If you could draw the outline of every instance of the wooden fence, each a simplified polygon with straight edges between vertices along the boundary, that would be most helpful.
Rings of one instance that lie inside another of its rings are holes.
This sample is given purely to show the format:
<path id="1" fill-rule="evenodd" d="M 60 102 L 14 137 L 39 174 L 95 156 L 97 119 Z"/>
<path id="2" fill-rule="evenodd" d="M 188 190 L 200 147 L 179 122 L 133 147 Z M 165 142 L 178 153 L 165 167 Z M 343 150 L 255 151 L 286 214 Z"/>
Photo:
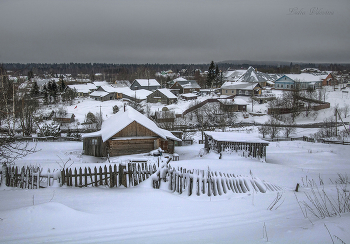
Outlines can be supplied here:
<path id="1" fill-rule="evenodd" d="M 62 170 L 55 170 L 51 172 L 49 168 L 45 173 L 42 168 L 30 166 L 20 168 L 16 166 L 8 166 L 2 167 L 1 178 L 1 184 L 5 184 L 10 187 L 16 187 L 24 189 L 33 189 L 44 188 L 52 186 L 68 186 L 77 187 L 100 186 L 118 187 L 122 186 L 127 187 L 135 186 L 147 179 L 158 170 L 159 165 L 144 161 L 146 162 L 129 162 L 118 164 L 101 166 L 92 168 L 88 167 L 82 168 L 69 168 Z"/>
<path id="2" fill-rule="evenodd" d="M 165 165 L 159 169 L 153 178 L 153 187 L 159 189 L 162 184 L 167 184 L 166 188 L 172 192 L 176 192 L 180 194 L 186 194 L 189 196 L 194 195 L 198 196 L 202 195 L 215 196 L 232 193 L 245 193 L 253 191 L 264 193 L 268 191 L 279 191 L 283 189 L 276 185 L 263 181 L 256 177 L 250 176 L 244 176 L 211 171 L 207 170 L 188 170 L 181 168 L 176 169 L 171 167 L 170 165 L 166 166 Z"/>

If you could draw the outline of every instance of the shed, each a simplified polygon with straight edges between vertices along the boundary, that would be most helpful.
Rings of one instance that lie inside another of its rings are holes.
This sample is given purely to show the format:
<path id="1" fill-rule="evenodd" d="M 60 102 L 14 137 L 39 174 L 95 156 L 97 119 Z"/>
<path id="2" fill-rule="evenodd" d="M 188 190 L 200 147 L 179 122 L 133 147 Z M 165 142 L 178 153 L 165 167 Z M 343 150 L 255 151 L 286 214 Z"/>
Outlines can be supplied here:
<path id="1" fill-rule="evenodd" d="M 58 122 L 62 124 L 63 123 L 71 123 L 75 121 L 75 115 L 71 113 L 68 113 L 64 115 L 56 115 L 53 120 Z"/>
<path id="2" fill-rule="evenodd" d="M 177 138 L 169 131 L 161 129 L 152 121 L 142 114 L 130 107 L 126 107 L 126 108 L 111 116 L 108 120 L 104 121 L 100 131 L 95 132 L 83 135 L 83 146 L 84 154 L 98 157 L 128 155 L 131 154 L 145 153 L 149 152 L 160 147 L 163 151 L 170 153 L 174 153 L 175 141 L 181 141 L 181 139 Z"/>
<path id="3" fill-rule="evenodd" d="M 216 153 L 221 153 L 222 151 L 229 150 L 237 152 L 243 152 L 244 155 L 248 157 L 258 158 L 266 161 L 266 148 L 270 143 L 259 138 L 246 133 L 228 132 L 210 132 L 208 131 L 204 133 L 205 137 L 205 149 L 208 151 L 212 150 L 218 152 Z"/>

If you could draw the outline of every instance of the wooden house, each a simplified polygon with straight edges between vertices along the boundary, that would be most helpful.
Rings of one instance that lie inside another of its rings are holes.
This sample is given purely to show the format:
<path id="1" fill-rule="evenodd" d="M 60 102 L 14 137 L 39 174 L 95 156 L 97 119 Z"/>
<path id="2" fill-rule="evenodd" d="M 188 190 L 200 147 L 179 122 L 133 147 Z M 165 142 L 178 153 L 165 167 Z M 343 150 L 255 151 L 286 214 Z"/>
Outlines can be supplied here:
<path id="1" fill-rule="evenodd" d="M 156 111 L 155 114 L 155 121 L 158 123 L 174 123 L 175 121 L 176 116 L 174 111 Z"/>
<path id="2" fill-rule="evenodd" d="M 334 74 L 333 73 L 329 73 L 327 77 L 326 78 L 322 80 L 322 86 L 334 86 L 339 84 L 338 80 Z"/>
<path id="3" fill-rule="evenodd" d="M 233 96 L 231 95 L 248 96 L 256 96 L 261 94 L 262 87 L 258 84 L 260 83 L 242 82 L 225 82 L 221 88 L 221 94 L 224 95 Z"/>
<path id="4" fill-rule="evenodd" d="M 102 124 L 101 130 L 96 132 L 83 135 L 83 146 L 84 154 L 98 157 L 128 155 L 131 154 L 147 153 L 155 149 L 160 148 L 166 152 L 170 153 L 174 153 L 175 141 L 181 141 L 181 139 L 177 138 L 169 131 L 160 128 L 152 121 L 142 114 L 130 107 L 127 107 L 112 116 Z"/>
<path id="5" fill-rule="evenodd" d="M 131 90 L 136 90 L 143 89 L 151 91 L 161 88 L 161 85 L 156 81 L 158 80 L 152 79 L 135 79 L 132 83 L 130 87 Z"/>
<path id="6" fill-rule="evenodd" d="M 177 101 L 177 97 L 168 89 L 164 88 L 162 89 L 158 89 L 149 95 L 147 97 L 147 102 L 152 103 L 158 103 L 167 104 L 167 105 L 175 103 Z"/>
<path id="7" fill-rule="evenodd" d="M 193 93 L 184 93 L 186 94 L 181 94 L 180 97 L 185 100 L 187 101 L 192 100 L 196 100 L 198 97 L 198 95 Z"/>
<path id="8" fill-rule="evenodd" d="M 310 88 L 315 89 L 321 87 L 323 80 L 329 75 L 321 74 L 313 74 L 303 73 L 301 74 L 292 74 L 284 75 L 276 80 L 274 85 L 275 89 L 285 90 L 289 90 L 298 89 L 305 90 Z"/>
<path id="9" fill-rule="evenodd" d="M 82 84 L 68 85 L 69 88 L 73 90 L 75 89 L 79 97 L 88 97 L 91 93 L 97 89 L 97 87 L 92 83 L 84 83 L 86 84 Z"/>
<path id="10" fill-rule="evenodd" d="M 227 112 L 246 112 L 248 103 L 246 102 L 242 99 L 238 98 L 233 98 L 235 99 L 216 99 L 219 101 L 220 105 L 220 109 Z"/>
<path id="11" fill-rule="evenodd" d="M 92 92 L 90 95 L 90 97 L 98 101 L 103 101 L 114 100 L 115 98 L 115 88 L 112 87 L 108 85 L 104 86 L 99 86 L 96 91 Z"/>
<path id="12" fill-rule="evenodd" d="M 71 113 L 67 113 L 66 115 L 62 115 L 62 116 L 59 115 L 55 116 L 53 120 L 62 124 L 63 123 L 73 123 L 75 120 L 75 115 Z"/>
<path id="13" fill-rule="evenodd" d="M 177 80 L 170 88 L 175 95 L 182 94 L 197 92 L 199 93 L 201 88 L 195 80 Z"/>

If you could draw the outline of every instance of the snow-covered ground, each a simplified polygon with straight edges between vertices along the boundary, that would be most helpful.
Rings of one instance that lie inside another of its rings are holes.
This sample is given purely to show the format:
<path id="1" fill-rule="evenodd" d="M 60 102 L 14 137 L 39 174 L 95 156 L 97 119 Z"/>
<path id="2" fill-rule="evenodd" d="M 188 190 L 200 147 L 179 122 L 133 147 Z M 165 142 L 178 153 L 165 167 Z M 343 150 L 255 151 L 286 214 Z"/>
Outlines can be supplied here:
<path id="1" fill-rule="evenodd" d="M 308 212 L 308 218 L 305 218 L 296 199 L 297 195 L 299 201 L 306 200 L 304 192 L 311 192 L 307 182 L 313 178 L 320 189 L 325 189 L 330 195 L 335 196 L 335 182 L 340 174 L 350 174 L 350 153 L 349 146 L 294 141 L 292 142 L 272 142 L 267 148 L 267 163 L 262 163 L 258 160 L 243 158 L 233 154 L 224 154 L 221 160 L 218 154 L 211 153 L 202 157 L 197 156 L 203 145 L 198 144 L 176 148 L 176 152 L 180 155 L 180 161 L 172 161 L 170 165 L 193 169 L 205 169 L 248 176 L 251 171 L 253 175 L 283 188 L 281 199 L 273 210 L 267 209 L 277 196 L 277 192 L 257 193 L 232 193 L 219 196 L 188 196 L 170 192 L 163 188 L 159 190 L 152 188 L 149 179 L 134 188 L 118 188 L 96 187 L 81 188 L 67 187 L 53 187 L 36 190 L 10 189 L 0 189 L 0 243 L 266 243 L 332 243 L 331 235 L 335 243 L 341 243 L 337 238 L 349 244 L 350 238 L 349 230 L 350 214 L 345 213 L 340 217 L 318 219 Z M 59 169 L 58 163 L 70 159 L 74 163 L 72 167 L 87 166 L 108 164 L 104 160 L 82 155 L 82 142 L 39 142 L 37 146 L 40 151 L 18 161 L 16 165 L 39 165 L 44 168 Z M 113 162 L 121 162 L 125 157 L 112 158 Z M 294 190 L 298 182 L 301 186 L 295 197 Z M 319 186 L 320 178 L 324 180 L 324 186 Z"/>
<path id="2" fill-rule="evenodd" d="M 175 151 L 180 155 L 180 161 L 170 161 L 171 166 L 192 169 L 201 169 L 246 176 L 252 175 L 283 188 L 281 192 L 226 194 L 219 196 L 187 196 L 169 192 L 166 188 L 152 189 L 150 179 L 135 187 L 127 188 L 89 187 L 85 188 L 63 187 L 51 187 L 43 189 L 27 190 L 12 188 L 0 188 L 0 243 L 267 243 L 350 243 L 350 213 L 344 213 L 337 216 L 320 219 L 316 217 L 309 211 L 305 214 L 305 205 L 299 202 L 307 201 L 305 193 L 311 193 L 310 182 L 314 182 L 318 187 L 317 193 L 323 190 L 337 202 L 336 182 L 340 174 L 345 177 L 350 174 L 350 146 L 292 141 L 294 142 L 272 142 L 267 148 L 267 159 L 265 163 L 252 159 L 243 158 L 233 154 L 223 154 L 222 159 L 214 152 L 199 158 L 199 153 L 203 145 L 196 143 L 190 146 L 176 147 Z M 71 167 L 99 166 L 110 163 L 104 159 L 82 155 L 82 142 L 37 142 L 37 152 L 15 162 L 17 166 L 32 165 L 59 170 L 64 162 L 73 163 Z M 79 123 L 83 122 L 88 111 L 96 113 L 101 110 L 105 119 L 111 117 L 113 105 L 123 106 L 122 102 L 117 100 L 100 102 L 87 98 L 78 100 L 72 105 L 67 107 L 68 113 L 74 113 Z M 298 117 L 297 123 L 308 123 L 319 122 L 334 114 L 333 108 L 338 104 L 340 108 L 350 103 L 347 96 L 339 90 L 333 91 L 329 89 L 325 100 L 331 103 L 331 108 L 320 111 L 316 119 Z M 181 113 L 189 107 L 189 102 L 181 101 L 176 104 L 168 105 L 169 109 Z M 242 121 L 263 123 L 268 120 L 268 116 L 252 117 L 245 119 L 241 116 Z M 318 129 L 301 129 L 297 130 L 296 135 L 300 136 L 314 134 Z M 111 158 L 111 163 L 119 163 L 126 159 L 145 157 L 140 155 Z M 254 112 L 260 111 L 264 113 L 267 108 L 265 104 L 254 104 Z M 161 110 L 164 105 L 154 104 L 150 111 Z M 273 208 L 269 207 L 281 193 L 281 198 Z M 299 193 L 294 191 L 298 182 L 300 184 Z M 250 104 L 247 111 L 251 110 Z M 349 121 L 349 117 L 343 120 Z"/>

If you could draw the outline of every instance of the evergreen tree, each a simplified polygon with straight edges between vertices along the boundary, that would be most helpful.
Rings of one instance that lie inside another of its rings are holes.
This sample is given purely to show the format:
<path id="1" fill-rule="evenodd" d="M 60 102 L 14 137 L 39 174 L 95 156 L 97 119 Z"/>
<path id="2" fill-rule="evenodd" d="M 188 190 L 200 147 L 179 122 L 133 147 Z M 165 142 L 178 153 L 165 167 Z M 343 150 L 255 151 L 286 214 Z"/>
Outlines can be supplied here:
<path id="1" fill-rule="evenodd" d="M 215 72 L 215 88 L 218 88 L 220 82 L 219 79 L 220 81 L 220 77 L 219 74 L 220 76 L 220 71 L 218 65 L 216 65 Z"/>
<path id="2" fill-rule="evenodd" d="M 62 92 L 64 91 L 67 86 L 64 81 L 62 76 L 60 77 L 59 86 L 59 91 Z"/>
<path id="3" fill-rule="evenodd" d="M 44 84 L 42 89 L 42 93 L 44 97 L 43 100 L 44 104 L 46 104 L 46 106 L 49 102 L 49 97 L 48 90 L 46 84 Z"/>
<path id="4" fill-rule="evenodd" d="M 32 80 L 30 79 L 34 78 L 34 74 L 32 70 L 28 71 L 27 77 L 28 75 L 28 80 Z"/>
<path id="5" fill-rule="evenodd" d="M 215 66 L 214 61 L 211 61 L 208 71 L 206 83 L 207 88 L 210 87 L 212 87 L 215 77 Z"/>
<path id="6" fill-rule="evenodd" d="M 32 96 L 38 96 L 40 92 L 39 91 L 39 87 L 36 81 L 34 81 L 32 86 L 31 93 Z"/>

